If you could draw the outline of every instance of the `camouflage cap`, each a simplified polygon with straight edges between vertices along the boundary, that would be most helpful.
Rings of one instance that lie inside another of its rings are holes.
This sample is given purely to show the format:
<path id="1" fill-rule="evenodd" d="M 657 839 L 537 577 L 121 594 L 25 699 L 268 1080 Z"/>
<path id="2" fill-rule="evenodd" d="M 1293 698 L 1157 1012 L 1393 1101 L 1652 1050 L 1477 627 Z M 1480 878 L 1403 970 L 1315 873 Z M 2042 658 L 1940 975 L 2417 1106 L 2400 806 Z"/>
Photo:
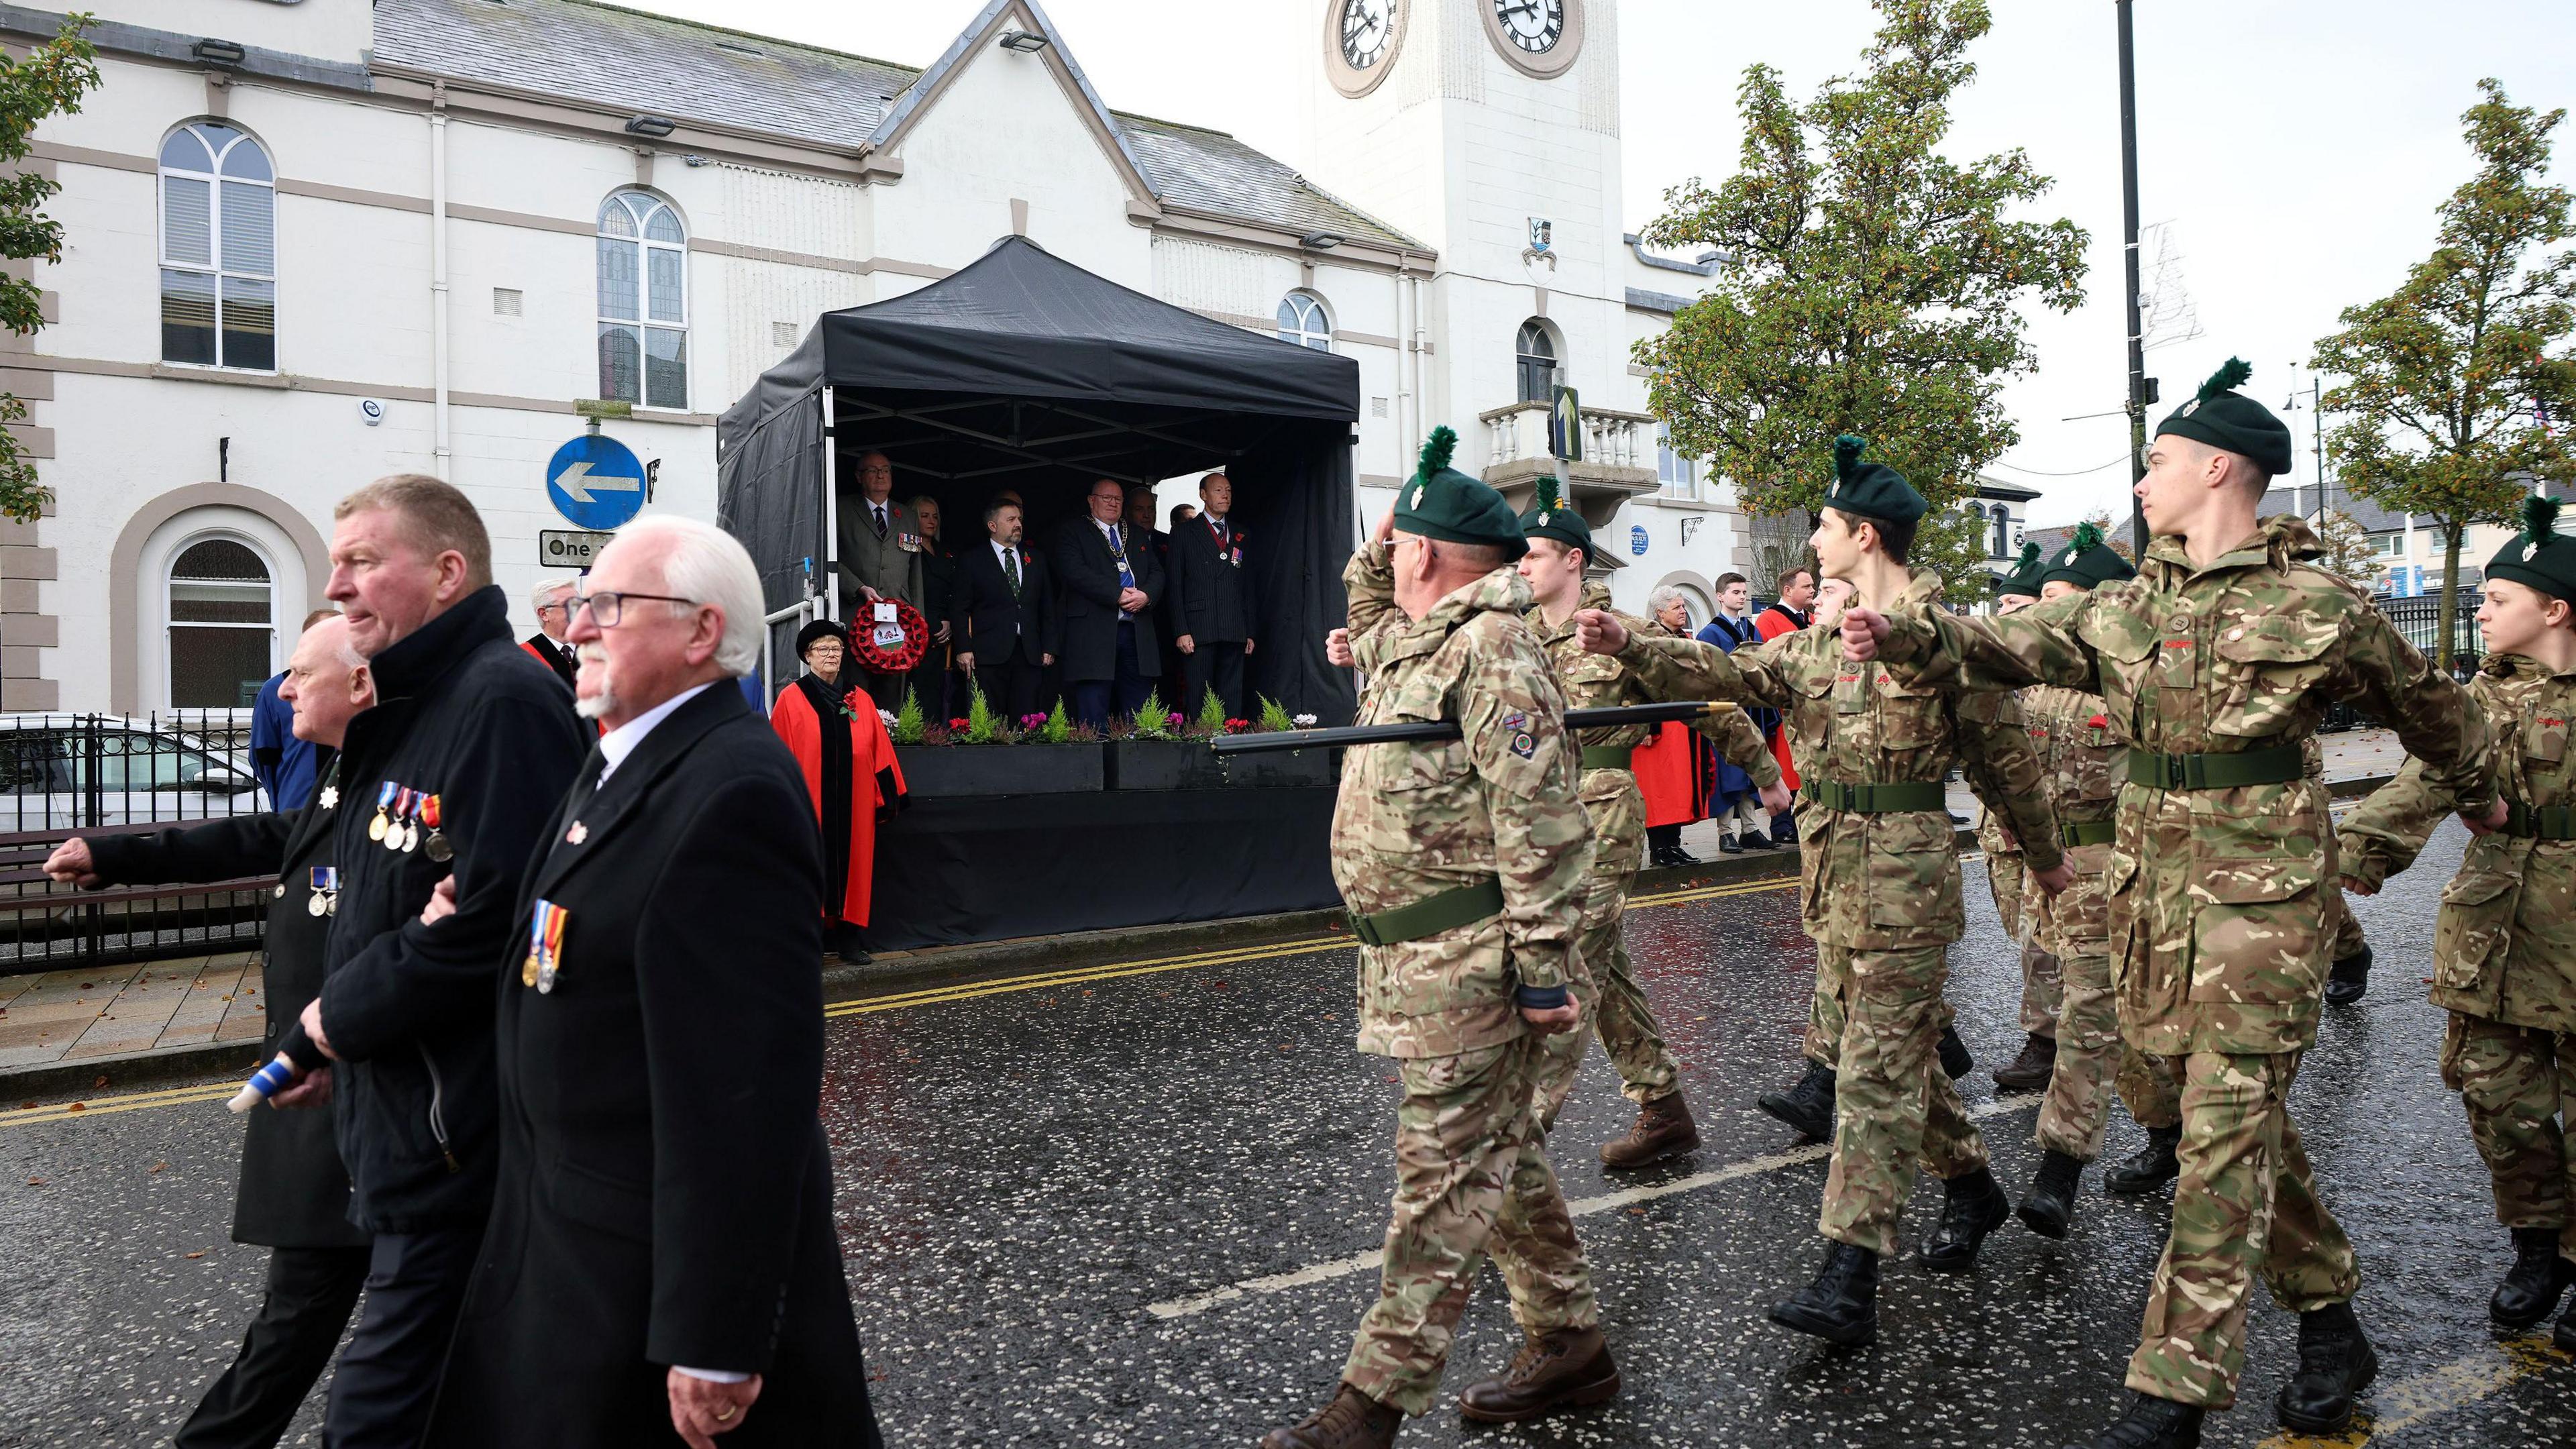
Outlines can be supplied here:
<path id="1" fill-rule="evenodd" d="M 1521 526 L 1500 493 L 1482 481 L 1448 466 L 1458 438 L 1452 428 L 1436 427 L 1420 452 L 1417 473 L 1400 488 L 1394 513 L 1395 528 L 1421 537 L 1459 543 L 1490 545 L 1501 549 L 1506 560 L 1516 560 L 1528 551 Z"/>
<path id="2" fill-rule="evenodd" d="M 1866 438 L 1846 433 L 1835 440 L 1836 481 L 1822 501 L 1823 506 L 1871 520 L 1904 523 L 1918 519 L 1928 510 L 1928 503 L 1899 472 L 1882 463 L 1861 463 L 1861 455 L 1868 445 Z"/>
<path id="3" fill-rule="evenodd" d="M 2036 575 L 2038 585 L 2061 580 L 2089 590 L 2102 584 L 2135 577 L 2135 569 L 2111 547 L 2097 525 L 2088 522 L 2079 524 L 2069 542 L 2042 565 Z"/>
<path id="4" fill-rule="evenodd" d="M 2293 452 L 2290 430 L 2267 407 L 2233 390 L 2251 378 L 2252 367 L 2233 357 L 2203 384 L 2194 398 L 2169 415 L 2157 428 L 2157 435 L 2176 434 L 2247 458 L 2266 473 L 2275 476 L 2290 472 Z"/>
<path id="5" fill-rule="evenodd" d="M 2518 582 L 2560 599 L 2576 602 L 2576 539 L 2556 532 L 2555 523 L 2561 508 L 2560 501 L 2535 495 L 2525 499 L 2523 507 L 2524 529 L 2504 546 L 2487 565 L 2486 576 Z"/>
<path id="6" fill-rule="evenodd" d="M 1536 497 L 1532 510 L 1520 516 L 1519 527 L 1526 538 L 1546 537 L 1571 547 L 1584 549 L 1589 561 L 1595 551 L 1590 526 L 1583 516 L 1562 500 L 1554 476 L 1538 479 Z"/>
<path id="7" fill-rule="evenodd" d="M 2042 563 L 2040 546 L 2034 541 L 2026 541 L 2013 567 L 2005 573 L 1991 576 L 1993 592 L 1998 595 L 2018 595 L 2036 598 L 2039 594 L 2042 582 L 2037 573 Z"/>

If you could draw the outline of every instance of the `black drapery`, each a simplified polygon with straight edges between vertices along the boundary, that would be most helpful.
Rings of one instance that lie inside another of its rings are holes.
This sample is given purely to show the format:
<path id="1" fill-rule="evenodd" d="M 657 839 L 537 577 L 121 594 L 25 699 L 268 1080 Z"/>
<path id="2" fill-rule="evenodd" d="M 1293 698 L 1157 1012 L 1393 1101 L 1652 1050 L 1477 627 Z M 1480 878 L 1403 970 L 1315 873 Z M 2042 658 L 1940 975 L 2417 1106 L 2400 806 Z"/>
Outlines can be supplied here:
<path id="1" fill-rule="evenodd" d="M 824 314 L 803 342 L 725 413 L 719 427 L 720 522 L 753 552 L 772 609 L 786 608 L 828 580 L 824 490 L 834 472 L 853 488 L 858 455 L 880 450 L 895 464 L 897 497 L 928 493 L 941 502 L 949 552 L 981 543 L 985 503 L 1005 488 L 1023 498 L 1032 546 L 1044 548 L 1055 526 L 1074 519 L 1094 478 L 1147 483 L 1221 467 L 1235 480 L 1237 518 L 1265 632 L 1251 661 L 1253 689 L 1330 723 L 1348 719 L 1355 705 L 1349 674 L 1325 663 L 1321 640 L 1346 614 L 1339 574 L 1354 535 L 1351 435 L 1357 417 L 1358 375 L 1354 360 L 1233 327 L 1106 281 L 1013 236 L 953 276 L 884 302 Z"/>

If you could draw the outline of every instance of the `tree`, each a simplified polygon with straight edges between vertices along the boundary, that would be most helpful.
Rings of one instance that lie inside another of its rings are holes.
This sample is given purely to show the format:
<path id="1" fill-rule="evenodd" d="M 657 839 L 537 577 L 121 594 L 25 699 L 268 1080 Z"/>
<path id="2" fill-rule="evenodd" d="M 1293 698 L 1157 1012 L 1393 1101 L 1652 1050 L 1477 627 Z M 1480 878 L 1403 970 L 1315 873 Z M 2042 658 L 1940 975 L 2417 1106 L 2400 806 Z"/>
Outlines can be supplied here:
<path id="1" fill-rule="evenodd" d="M 2326 508 L 2315 516 L 2312 526 L 2326 552 L 2317 562 L 2320 566 L 2365 590 L 2375 592 L 2381 569 L 2380 558 L 2366 529 L 2353 515 L 2338 509 Z"/>
<path id="2" fill-rule="evenodd" d="M 2510 104 L 2499 81 L 2487 79 L 2462 124 L 2479 169 L 2441 205 L 2435 250 L 2389 296 L 2342 311 L 2343 330 L 2318 341 L 2312 367 L 2346 380 L 2323 395 L 2323 407 L 2347 416 L 2328 436 L 2328 450 L 2352 493 L 2398 512 L 2428 516 L 2444 543 L 2444 582 L 2439 609 L 2437 662 L 2447 670 L 2454 649 L 2460 545 L 2471 523 L 2508 521 L 2533 478 L 2566 480 L 2574 463 L 2564 434 L 2576 396 L 2576 363 L 2568 344 L 2576 329 L 2576 254 L 2560 248 L 2569 238 L 2570 194 L 2543 182 L 2563 109 L 2544 114 Z"/>
<path id="3" fill-rule="evenodd" d="M 1811 513 L 1834 476 L 1832 442 L 1842 432 L 1860 433 L 1933 504 L 1918 534 L 1915 560 L 1961 588 L 1986 570 L 1979 528 L 1952 504 L 1974 489 L 1975 474 L 2019 439 L 1998 398 L 2003 382 L 2036 367 L 2017 307 L 2026 296 L 2062 312 L 2081 304 L 2086 234 L 2071 221 L 2007 221 L 2006 209 L 2039 199 L 2052 185 L 2019 150 L 1962 163 L 1941 155 L 1953 95 L 1975 78 L 1965 51 L 1992 26 L 1985 0 L 1873 0 L 1882 20 L 1859 75 L 1830 79 L 1803 106 L 1792 102 L 1771 66 L 1749 66 L 1738 89 L 1745 130 L 1737 172 L 1714 190 L 1695 179 L 1666 193 L 1666 212 L 1644 234 L 1654 245 L 1721 254 L 1710 288 L 1634 354 L 1651 371 L 1650 402 L 1683 454 L 1708 458 L 1754 517 Z"/>
<path id="4" fill-rule="evenodd" d="M 78 112 L 81 97 L 100 83 L 95 51 L 84 33 L 97 22 L 88 14 L 69 15 L 56 38 L 17 60 L 0 55 L 0 170 L 18 165 L 27 157 L 34 128 L 53 114 Z M 0 259 L 59 263 L 63 228 L 39 210 L 59 189 L 58 183 L 30 169 L 0 175 Z M 23 522 L 38 518 L 52 494 L 37 481 L 35 465 L 14 432 L 0 426 L 0 515 Z M 28 278 L 0 275 L 0 325 L 21 338 L 34 335 L 43 326 L 40 289 Z M 23 422 L 28 414 L 26 404 L 12 394 L 0 393 L 0 425 Z"/>

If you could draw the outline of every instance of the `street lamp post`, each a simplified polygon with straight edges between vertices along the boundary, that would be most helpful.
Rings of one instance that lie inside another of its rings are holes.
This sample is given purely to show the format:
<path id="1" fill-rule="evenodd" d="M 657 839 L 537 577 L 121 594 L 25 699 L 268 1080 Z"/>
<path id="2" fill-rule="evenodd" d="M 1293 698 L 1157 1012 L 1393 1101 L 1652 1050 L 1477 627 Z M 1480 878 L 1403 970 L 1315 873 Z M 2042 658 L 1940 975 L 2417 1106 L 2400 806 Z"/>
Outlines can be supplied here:
<path id="1" fill-rule="evenodd" d="M 2128 404 L 2131 438 L 2130 458 L 2133 489 L 2145 476 L 2146 389 L 2140 296 L 2141 278 L 2139 199 L 2132 0 L 2116 0 L 2122 140 L 2126 325 L 2128 369 Z M 2142 509 L 2133 506 L 2133 552 L 2142 562 L 2147 554 L 2148 532 Z"/>

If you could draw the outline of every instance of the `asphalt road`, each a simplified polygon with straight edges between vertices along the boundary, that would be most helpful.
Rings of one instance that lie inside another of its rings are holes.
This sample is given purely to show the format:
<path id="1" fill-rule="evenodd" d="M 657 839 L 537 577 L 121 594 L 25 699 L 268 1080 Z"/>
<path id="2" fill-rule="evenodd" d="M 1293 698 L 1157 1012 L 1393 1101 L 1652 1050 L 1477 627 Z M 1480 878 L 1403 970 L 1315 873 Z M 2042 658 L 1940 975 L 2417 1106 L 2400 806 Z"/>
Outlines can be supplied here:
<path id="1" fill-rule="evenodd" d="M 882 1418 L 896 1445 L 1246 1445 L 1326 1398 L 1376 1278 L 1371 1260 L 1383 1232 L 1394 1096 L 1384 1064 L 1355 1054 L 1348 952 L 1292 946 L 949 988 L 834 1007 L 826 1094 L 849 1275 Z M 1470 1430 L 1442 1409 L 1407 1426 L 1404 1445 L 2055 1445 L 2087 1436 L 2110 1418 L 2168 1212 L 2164 1199 L 2111 1200 L 2088 1171 L 2074 1235 L 2052 1244 L 2008 1223 L 1964 1281 L 1891 1263 L 1876 1347 L 1835 1352 L 1769 1325 L 1762 1310 L 1811 1275 L 1821 1251 L 1812 1226 L 1826 1164 L 1750 1106 L 1754 1093 L 1791 1075 L 1813 961 L 1785 882 L 1730 886 L 1637 906 L 1628 940 L 1674 1042 L 1707 1142 L 1691 1159 L 1612 1179 L 1592 1155 L 1630 1116 L 1596 1048 L 1554 1139 L 1628 1389 L 1606 1409 L 1508 1431 Z M 2328 1197 L 2363 1255 L 2361 1314 L 2383 1356 L 2372 1433 L 2324 1441 L 2278 1438 L 2270 1401 L 2295 1361 L 2295 1320 L 2257 1294 L 2241 1407 L 2211 1422 L 2207 1443 L 2576 1444 L 2576 1368 L 2538 1336 L 2505 1339 L 2486 1326 L 2483 1303 L 2509 1256 L 2459 1110 L 2434 1073 L 2441 1018 L 2423 999 L 2437 895 L 2464 837 L 2451 825 L 2414 873 L 2357 907 L 2381 961 L 2367 1002 L 2330 1013 L 2292 1100 Z M 159 1442 L 229 1355 L 254 1304 L 265 1255 L 225 1241 L 237 1131 L 218 1103 L 178 1093 L 0 1129 L 0 1445 Z M 1985 1070 L 2018 1048 L 2014 960 L 1970 865 L 1971 936 L 1954 950 L 1952 997 L 1980 1069 L 1963 1083 L 2016 1196 L 2034 1171 L 2033 1096 L 1995 1099 Z M 1500 1366 L 1518 1341 L 1490 1272 L 1469 1309 L 1446 1382 L 1453 1389 Z M 1928 1233 L 1940 1201 L 1934 1186 L 1908 1207 L 1908 1243 Z M 2108 1151 L 2133 1150 L 2138 1130 L 2118 1117 Z M 290 1442 L 315 1443 L 316 1402 Z"/>

